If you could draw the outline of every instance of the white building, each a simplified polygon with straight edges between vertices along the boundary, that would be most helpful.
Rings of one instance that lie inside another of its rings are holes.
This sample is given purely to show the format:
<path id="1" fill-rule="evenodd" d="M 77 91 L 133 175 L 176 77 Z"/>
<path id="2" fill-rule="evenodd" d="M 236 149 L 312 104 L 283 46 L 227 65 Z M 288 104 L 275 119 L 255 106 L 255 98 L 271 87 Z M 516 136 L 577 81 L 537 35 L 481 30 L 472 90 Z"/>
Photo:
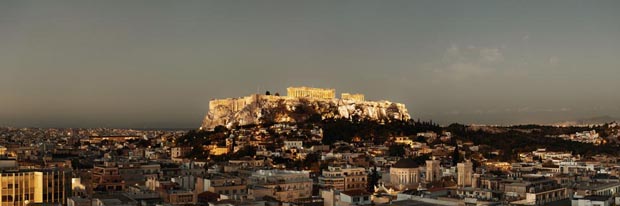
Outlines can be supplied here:
<path id="1" fill-rule="evenodd" d="M 472 186 L 473 172 L 473 166 L 472 161 L 468 160 L 466 162 L 460 163 L 457 164 L 457 186 L 462 187 L 470 187 Z"/>
<path id="2" fill-rule="evenodd" d="M 571 202 L 571 206 L 609 206 L 613 205 L 614 199 L 610 196 L 588 196 L 584 197 L 575 197 Z"/>
<path id="3" fill-rule="evenodd" d="M 321 190 L 320 195 L 322 199 L 323 197 L 324 202 L 324 206 L 343 206 L 364 205 L 372 205 L 371 196 L 372 194 L 363 190 L 358 190 L 346 191 L 342 192 L 337 190 L 330 189 L 328 190 Z"/>
<path id="4" fill-rule="evenodd" d="M 284 149 L 287 150 L 295 148 L 300 149 L 304 148 L 303 147 L 303 141 L 299 140 L 285 140 L 284 143 Z"/>

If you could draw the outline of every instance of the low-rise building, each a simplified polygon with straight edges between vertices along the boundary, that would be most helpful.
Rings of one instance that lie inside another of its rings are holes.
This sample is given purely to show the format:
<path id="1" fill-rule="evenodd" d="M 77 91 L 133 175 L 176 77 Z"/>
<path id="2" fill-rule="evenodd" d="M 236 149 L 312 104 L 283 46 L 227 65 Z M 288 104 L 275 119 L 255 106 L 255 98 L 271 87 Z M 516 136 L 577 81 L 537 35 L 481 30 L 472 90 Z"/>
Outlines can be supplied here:
<path id="1" fill-rule="evenodd" d="M 111 162 L 107 161 L 102 165 L 98 165 L 94 166 L 92 174 L 92 178 L 93 188 L 98 191 L 121 191 L 124 189 L 125 183 L 119 172 L 119 168 L 115 162 Z"/>
<path id="2" fill-rule="evenodd" d="M 326 188 L 331 188 L 336 189 L 342 191 L 361 190 L 365 190 L 367 186 L 367 176 L 368 174 L 365 168 L 350 166 L 352 165 L 345 165 L 343 166 L 328 166 L 327 170 L 323 170 L 322 174 L 319 178 L 319 186 Z"/>
<path id="3" fill-rule="evenodd" d="M 571 202 L 571 206 L 609 206 L 613 205 L 615 199 L 611 196 L 586 196 L 584 197 L 574 197 Z"/>
<path id="4" fill-rule="evenodd" d="M 249 177 L 249 185 L 248 193 L 256 198 L 259 198 L 263 196 L 270 196 L 281 202 L 291 202 L 298 199 L 311 197 L 312 193 L 312 179 L 310 179 L 309 173 L 304 171 L 276 170 L 258 170 Z"/>
<path id="5" fill-rule="evenodd" d="M 247 194 L 247 186 L 242 178 L 226 174 L 218 173 L 213 174 L 209 174 L 202 176 L 197 177 L 195 191 L 196 195 L 202 193 L 206 191 L 228 196 L 238 196 Z"/>

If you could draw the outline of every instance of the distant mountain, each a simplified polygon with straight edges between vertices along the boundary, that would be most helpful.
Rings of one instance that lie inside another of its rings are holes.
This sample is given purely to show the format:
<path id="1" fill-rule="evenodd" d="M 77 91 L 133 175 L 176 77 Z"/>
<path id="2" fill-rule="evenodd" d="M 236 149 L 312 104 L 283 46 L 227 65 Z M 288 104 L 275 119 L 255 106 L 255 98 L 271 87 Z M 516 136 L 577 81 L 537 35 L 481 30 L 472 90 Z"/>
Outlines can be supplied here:
<path id="1" fill-rule="evenodd" d="M 556 123 L 553 125 L 583 125 L 602 124 L 609 123 L 614 121 L 618 122 L 620 119 L 606 115 L 602 116 L 598 116 L 589 118 L 581 119 L 574 120 Z"/>

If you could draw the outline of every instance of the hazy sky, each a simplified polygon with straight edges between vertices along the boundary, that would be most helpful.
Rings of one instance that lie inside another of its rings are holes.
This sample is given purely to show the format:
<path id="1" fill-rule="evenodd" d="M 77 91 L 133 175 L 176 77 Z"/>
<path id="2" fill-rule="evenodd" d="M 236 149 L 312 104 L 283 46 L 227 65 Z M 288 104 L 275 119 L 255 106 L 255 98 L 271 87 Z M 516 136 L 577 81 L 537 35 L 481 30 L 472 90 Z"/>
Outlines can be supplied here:
<path id="1" fill-rule="evenodd" d="M 360 92 L 370 100 L 384 99 L 405 103 L 414 118 L 429 119 L 442 123 L 538 123 L 605 115 L 620 117 L 620 1 L 495 1 L 374 1 L 316 1 L 237 1 L 233 0 L 211 1 L 10 1 L 0 1 L 0 125 L 46 127 L 198 127 L 212 98 L 235 97 L 266 91 L 285 93 L 285 87 L 299 85 L 336 88 L 337 92 Z"/>

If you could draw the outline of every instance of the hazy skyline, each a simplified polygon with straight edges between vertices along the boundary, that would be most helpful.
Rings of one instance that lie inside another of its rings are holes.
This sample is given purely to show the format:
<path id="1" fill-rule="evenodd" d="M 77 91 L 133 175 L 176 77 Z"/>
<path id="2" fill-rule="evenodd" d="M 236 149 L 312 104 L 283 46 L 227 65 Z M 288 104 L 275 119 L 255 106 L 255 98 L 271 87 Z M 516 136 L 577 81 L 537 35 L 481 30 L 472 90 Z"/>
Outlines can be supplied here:
<path id="1" fill-rule="evenodd" d="M 335 88 L 338 94 L 345 92 L 364 93 L 369 100 L 385 99 L 406 104 L 412 117 L 447 124 L 452 122 L 494 124 L 553 122 L 606 115 L 620 118 L 620 1 L 273 1 L 0 1 L 0 126 L 37 127 L 198 127 L 208 109 L 208 101 L 214 98 L 237 97 L 267 90 L 284 94 L 287 86 L 307 86 Z"/>

